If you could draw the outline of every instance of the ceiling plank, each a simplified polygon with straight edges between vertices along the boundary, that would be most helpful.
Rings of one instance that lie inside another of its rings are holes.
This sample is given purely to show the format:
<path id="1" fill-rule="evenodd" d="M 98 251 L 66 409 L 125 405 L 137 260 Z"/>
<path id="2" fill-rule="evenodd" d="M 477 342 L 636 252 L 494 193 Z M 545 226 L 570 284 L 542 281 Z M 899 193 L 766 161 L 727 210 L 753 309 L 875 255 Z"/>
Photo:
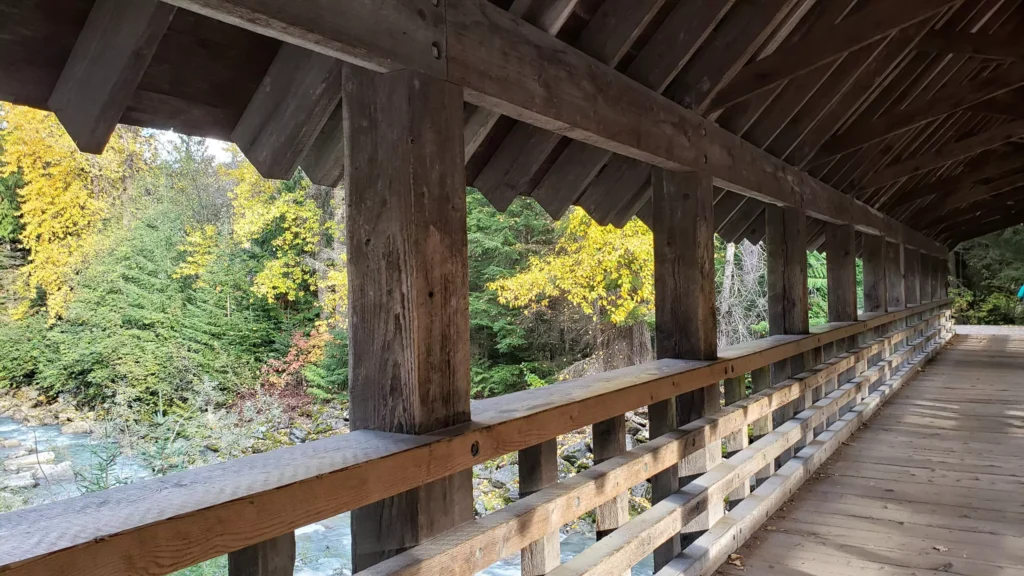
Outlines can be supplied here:
<path id="1" fill-rule="evenodd" d="M 868 189 L 883 185 L 949 162 L 956 160 L 983 150 L 989 149 L 1011 140 L 1024 136 L 1024 121 L 1017 121 L 985 132 L 979 135 L 957 142 L 950 144 L 935 152 L 911 159 L 896 165 L 883 169 L 864 181 L 862 188 Z"/>
<path id="2" fill-rule="evenodd" d="M 102 152 L 120 120 L 175 12 L 174 7 L 155 0 L 97 0 L 92 9 L 48 101 L 48 108 L 54 112 L 79 149 L 85 152 L 97 154 Z"/>
<path id="3" fill-rule="evenodd" d="M 905 190 L 899 196 L 893 197 L 889 205 L 893 207 L 899 207 L 934 195 L 940 197 L 957 193 L 959 191 L 973 186 L 977 180 L 996 175 L 1010 169 L 1024 164 L 1024 156 L 1010 154 L 994 158 L 989 158 L 973 169 L 926 184 Z"/>
<path id="4" fill-rule="evenodd" d="M 899 2 L 875 1 L 867 8 L 833 26 L 823 26 L 803 40 L 778 50 L 771 55 L 747 65 L 715 97 L 709 107 L 710 110 L 719 110 L 735 102 L 753 95 L 778 83 L 824 64 L 923 19 L 929 18 L 953 3 L 949 0 L 903 0 Z"/>
<path id="5" fill-rule="evenodd" d="M 311 148 L 316 137 L 327 122 L 342 96 L 342 73 L 345 63 L 340 60 L 290 44 L 283 44 L 232 133 L 232 139 L 264 178 L 287 180 L 294 175 L 300 161 Z"/>
<path id="6" fill-rule="evenodd" d="M 1024 64 L 1019 64 L 985 76 L 975 81 L 942 91 L 933 98 L 917 102 L 915 105 L 884 114 L 874 121 L 858 123 L 826 142 L 815 160 L 822 160 L 862 146 L 940 116 L 957 111 L 1014 88 L 1024 85 Z"/>
<path id="7" fill-rule="evenodd" d="M 977 185 L 954 194 L 936 198 L 914 214 L 915 220 L 925 223 L 931 223 L 938 217 L 946 213 L 960 208 L 968 204 L 994 196 L 1024 185 L 1024 174 L 1016 174 L 998 180 L 989 184 Z"/>
<path id="8" fill-rule="evenodd" d="M 989 58 L 1016 60 L 1024 60 L 1024 46 L 1019 41 L 1019 36 L 1015 34 L 995 34 L 975 33 L 951 29 L 942 29 L 933 31 L 924 36 L 918 46 L 918 50 L 940 53 L 948 53 Z"/>

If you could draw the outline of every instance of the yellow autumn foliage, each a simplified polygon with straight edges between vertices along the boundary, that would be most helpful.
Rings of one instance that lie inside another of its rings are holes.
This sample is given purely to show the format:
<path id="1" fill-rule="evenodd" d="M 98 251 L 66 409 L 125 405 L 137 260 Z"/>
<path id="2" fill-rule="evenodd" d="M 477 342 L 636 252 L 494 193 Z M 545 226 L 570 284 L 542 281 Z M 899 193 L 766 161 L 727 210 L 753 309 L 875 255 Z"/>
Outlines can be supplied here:
<path id="1" fill-rule="evenodd" d="M 113 205 L 126 194 L 130 180 L 147 166 L 150 151 L 138 128 L 118 127 L 105 152 L 98 156 L 81 153 L 52 114 L 29 108 L 0 103 L 0 119 L 3 129 L 6 164 L 0 168 L 0 176 L 20 171 L 25 184 L 19 191 L 22 226 L 21 243 L 30 253 L 27 265 L 21 269 L 19 290 L 23 300 L 15 316 L 27 313 L 30 300 L 40 291 L 45 294 L 47 311 L 52 321 L 62 316 L 72 298 L 75 279 L 100 248 L 100 230 Z"/>
<path id="2" fill-rule="evenodd" d="M 178 249 L 185 255 L 185 260 L 176 269 L 172 276 L 176 279 L 187 278 L 194 278 L 193 286 L 197 288 L 208 286 L 202 279 L 202 275 L 217 258 L 218 238 L 217 226 L 211 225 L 203 226 L 187 226 L 185 241 Z"/>
<path id="3" fill-rule="evenodd" d="M 627 325 L 642 319 L 654 311 L 654 274 L 653 235 L 644 224 L 634 219 L 622 229 L 599 225 L 580 209 L 574 208 L 567 218 L 563 234 L 552 251 L 544 256 L 532 258 L 526 270 L 514 276 L 491 283 L 489 287 L 497 292 L 499 301 L 508 306 L 527 309 L 547 306 L 552 298 L 564 298 L 588 314 L 601 314 L 615 325 Z"/>

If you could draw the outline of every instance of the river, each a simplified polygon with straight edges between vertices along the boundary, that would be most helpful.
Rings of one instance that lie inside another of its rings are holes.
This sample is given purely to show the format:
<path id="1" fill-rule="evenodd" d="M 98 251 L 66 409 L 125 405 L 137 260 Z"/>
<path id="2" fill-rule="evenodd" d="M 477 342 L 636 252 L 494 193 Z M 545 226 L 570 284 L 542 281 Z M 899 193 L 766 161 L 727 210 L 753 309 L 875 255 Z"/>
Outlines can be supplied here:
<path id="1" fill-rule="evenodd" d="M 350 544 L 351 538 L 349 515 L 345 513 L 296 530 L 297 550 L 295 576 L 347 576 L 351 574 Z M 85 434 L 61 434 L 59 426 L 27 427 L 12 419 L 0 418 L 0 438 L 19 441 L 23 446 L 14 448 L 0 448 L 0 461 L 27 447 L 35 446 L 37 452 L 55 452 L 57 464 L 69 460 L 77 471 L 90 470 L 102 447 Z M 80 481 L 72 480 L 43 481 L 36 488 L 7 491 L 24 496 L 30 504 L 39 504 L 83 494 Z M 594 543 L 593 535 L 571 533 L 562 535 L 561 552 L 563 563 Z M 126 481 L 140 480 L 148 476 L 147 469 L 131 459 L 123 456 L 118 458 L 110 473 Z M 517 576 L 521 575 L 519 555 L 500 561 L 480 573 L 485 576 Z M 651 557 L 633 568 L 633 576 L 650 576 L 653 568 Z M 0 484 L 13 473 L 0 469 Z"/>

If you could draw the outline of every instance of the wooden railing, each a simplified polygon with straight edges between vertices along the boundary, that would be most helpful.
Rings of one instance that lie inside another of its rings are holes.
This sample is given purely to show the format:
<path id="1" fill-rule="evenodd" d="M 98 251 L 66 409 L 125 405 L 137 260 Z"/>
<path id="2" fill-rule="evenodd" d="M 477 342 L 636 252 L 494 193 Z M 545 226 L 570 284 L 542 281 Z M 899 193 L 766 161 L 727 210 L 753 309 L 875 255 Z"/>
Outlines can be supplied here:
<path id="1" fill-rule="evenodd" d="M 158 478 L 0 516 L 0 572 L 21 575 L 164 574 L 280 537 L 298 528 L 402 492 L 502 455 L 538 446 L 562 434 L 725 380 L 735 385 L 742 376 L 799 355 L 814 358 L 815 367 L 601 463 L 570 478 L 551 484 L 492 514 L 459 527 L 362 572 L 367 575 L 402 574 L 472 574 L 551 535 L 563 525 L 627 492 L 631 487 L 701 452 L 720 455 L 723 439 L 732 454 L 725 461 L 708 457 L 710 470 L 623 525 L 567 563 L 544 571 L 553 575 L 600 574 L 621 575 L 673 535 L 686 530 L 703 513 L 709 529 L 658 574 L 708 574 L 784 501 L 825 458 L 952 336 L 948 298 L 901 310 L 861 315 L 859 322 L 826 324 L 803 336 L 777 336 L 723 349 L 715 361 L 664 360 L 473 403 L 473 421 L 426 437 L 361 431 Z M 808 407 L 745 447 L 748 425 L 770 421 L 772 413 L 802 398 Z M 726 514 L 723 503 L 729 494 L 743 500 Z M 778 459 L 796 446 L 800 450 L 787 463 Z M 769 477 L 763 472 L 778 460 L 781 467 Z M 746 496 L 753 477 L 761 478 L 758 488 Z M 734 401 L 744 393 L 735 389 L 726 397 Z"/>

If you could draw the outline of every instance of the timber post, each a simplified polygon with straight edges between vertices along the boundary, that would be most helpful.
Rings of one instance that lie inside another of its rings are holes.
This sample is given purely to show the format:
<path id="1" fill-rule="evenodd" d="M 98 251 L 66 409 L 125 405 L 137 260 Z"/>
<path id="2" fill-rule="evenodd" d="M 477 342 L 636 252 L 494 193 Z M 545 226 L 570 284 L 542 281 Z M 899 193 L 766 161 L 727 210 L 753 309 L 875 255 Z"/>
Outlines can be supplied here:
<path id="1" fill-rule="evenodd" d="M 470 378 L 467 228 L 462 131 L 463 96 L 460 87 L 409 69 L 380 75 L 348 65 L 345 70 L 346 174 L 350 295 L 351 428 L 419 435 L 466 422 L 470 419 Z M 467 469 L 352 512 L 353 571 L 360 571 L 473 518 L 472 470 Z"/>
<path id="2" fill-rule="evenodd" d="M 717 325 L 715 295 L 713 182 L 710 175 L 697 172 L 676 172 L 656 168 L 653 173 L 656 336 L 657 357 L 691 360 L 713 360 L 717 358 Z M 718 410 L 721 402 L 720 387 L 717 383 L 676 397 L 670 407 L 657 407 L 661 414 L 675 413 L 676 423 L 671 429 Z M 666 491 L 674 482 L 678 490 L 679 474 L 701 475 L 722 458 L 720 442 L 693 453 L 681 463 L 679 470 L 671 469 L 663 473 L 665 479 L 656 478 L 652 502 L 656 502 L 674 493 Z M 655 571 L 665 566 L 680 550 L 680 536 L 673 536 L 655 551 Z M 687 526 L 686 532 L 705 530 L 724 513 L 720 502 Z M 651 438 L 655 437 L 655 412 L 651 412 Z M 667 431 L 659 422 L 658 432 L 663 433 Z"/>
<path id="3" fill-rule="evenodd" d="M 826 241 L 828 297 L 828 322 L 854 322 L 858 321 L 857 299 L 855 230 L 851 225 L 826 224 Z M 815 401 L 830 393 L 838 387 L 847 383 L 856 373 L 852 368 L 843 372 L 825 384 Z M 849 338 L 844 341 L 834 342 L 834 353 L 830 358 L 853 349 L 858 345 L 857 338 Z M 832 423 L 841 415 L 838 413 L 827 420 L 826 424 L 815 430 L 815 435 Z"/>

